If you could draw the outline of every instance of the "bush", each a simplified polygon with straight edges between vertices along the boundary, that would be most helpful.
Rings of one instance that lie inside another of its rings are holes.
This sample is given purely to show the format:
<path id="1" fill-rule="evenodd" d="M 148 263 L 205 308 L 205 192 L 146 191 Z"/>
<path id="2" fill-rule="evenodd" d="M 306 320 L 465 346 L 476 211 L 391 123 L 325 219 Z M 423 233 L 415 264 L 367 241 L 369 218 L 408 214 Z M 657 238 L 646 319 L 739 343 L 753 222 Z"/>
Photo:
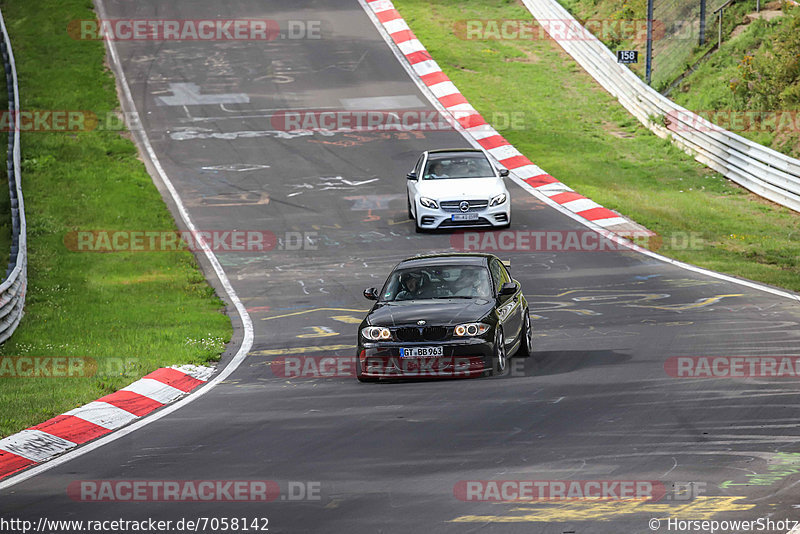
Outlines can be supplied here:
<path id="1" fill-rule="evenodd" d="M 731 82 L 730 86 L 736 99 L 747 109 L 762 110 L 793 109 L 800 107 L 800 8 L 786 8 L 786 16 L 780 19 L 773 39 L 765 41 L 762 48 L 753 55 L 745 54 L 738 66 L 739 77 Z"/>

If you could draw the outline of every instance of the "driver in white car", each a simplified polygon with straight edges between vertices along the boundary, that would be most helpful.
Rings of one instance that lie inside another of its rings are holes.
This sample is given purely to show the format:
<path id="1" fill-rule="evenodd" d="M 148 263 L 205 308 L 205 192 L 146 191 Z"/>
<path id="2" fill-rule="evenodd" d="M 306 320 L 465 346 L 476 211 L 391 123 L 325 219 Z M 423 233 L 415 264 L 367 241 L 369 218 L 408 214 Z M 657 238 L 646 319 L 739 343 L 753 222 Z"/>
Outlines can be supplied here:
<path id="1" fill-rule="evenodd" d="M 445 178 L 450 178 L 444 171 L 444 167 L 442 163 L 437 162 L 432 165 L 431 171 L 430 178 L 436 179 Z"/>

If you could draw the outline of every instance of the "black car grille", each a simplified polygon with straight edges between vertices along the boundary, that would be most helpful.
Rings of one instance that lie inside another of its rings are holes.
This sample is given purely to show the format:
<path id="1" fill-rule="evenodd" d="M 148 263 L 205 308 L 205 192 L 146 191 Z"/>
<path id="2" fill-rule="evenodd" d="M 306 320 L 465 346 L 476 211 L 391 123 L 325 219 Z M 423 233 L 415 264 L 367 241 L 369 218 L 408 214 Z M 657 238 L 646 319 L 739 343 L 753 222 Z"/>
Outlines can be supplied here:
<path id="1" fill-rule="evenodd" d="M 446 212 L 452 212 L 456 213 L 461 212 L 460 203 L 463 201 L 458 200 L 454 201 L 444 201 L 440 202 L 441 209 Z M 469 204 L 468 212 L 482 211 L 484 209 L 488 206 L 488 200 L 466 200 Z"/>
<path id="2" fill-rule="evenodd" d="M 425 341 L 440 341 L 447 338 L 447 328 L 442 326 L 432 326 L 428 327 L 407 327 L 397 328 L 395 331 L 395 336 L 398 341 L 408 342 Z"/>

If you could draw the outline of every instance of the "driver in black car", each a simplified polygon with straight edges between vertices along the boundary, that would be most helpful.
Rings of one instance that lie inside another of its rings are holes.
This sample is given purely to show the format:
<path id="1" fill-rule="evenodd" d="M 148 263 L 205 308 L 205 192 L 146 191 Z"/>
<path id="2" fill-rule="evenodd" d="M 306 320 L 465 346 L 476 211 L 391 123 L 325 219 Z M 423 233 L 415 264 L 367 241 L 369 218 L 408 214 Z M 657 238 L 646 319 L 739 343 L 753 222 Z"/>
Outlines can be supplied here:
<path id="1" fill-rule="evenodd" d="M 400 280 L 401 288 L 396 297 L 395 300 L 412 300 L 417 298 L 421 298 L 424 290 L 424 279 L 421 273 L 408 272 L 402 275 Z"/>

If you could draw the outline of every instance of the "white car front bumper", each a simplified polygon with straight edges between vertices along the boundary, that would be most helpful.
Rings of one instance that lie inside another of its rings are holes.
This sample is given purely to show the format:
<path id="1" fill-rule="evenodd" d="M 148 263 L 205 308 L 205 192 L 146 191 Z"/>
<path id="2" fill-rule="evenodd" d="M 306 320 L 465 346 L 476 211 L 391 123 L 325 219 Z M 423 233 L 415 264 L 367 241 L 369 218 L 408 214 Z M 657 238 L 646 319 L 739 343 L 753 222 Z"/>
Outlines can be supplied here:
<path id="1" fill-rule="evenodd" d="M 429 229 L 489 227 L 504 227 L 509 225 L 511 221 L 511 215 L 510 198 L 503 203 L 495 206 L 488 206 L 488 201 L 482 201 L 484 205 L 479 204 L 471 206 L 469 210 L 465 212 L 458 208 L 459 200 L 447 201 L 440 201 L 438 209 L 422 206 L 417 200 L 416 204 L 417 224 L 422 228 Z M 460 220 L 468 217 L 470 220 Z"/>

